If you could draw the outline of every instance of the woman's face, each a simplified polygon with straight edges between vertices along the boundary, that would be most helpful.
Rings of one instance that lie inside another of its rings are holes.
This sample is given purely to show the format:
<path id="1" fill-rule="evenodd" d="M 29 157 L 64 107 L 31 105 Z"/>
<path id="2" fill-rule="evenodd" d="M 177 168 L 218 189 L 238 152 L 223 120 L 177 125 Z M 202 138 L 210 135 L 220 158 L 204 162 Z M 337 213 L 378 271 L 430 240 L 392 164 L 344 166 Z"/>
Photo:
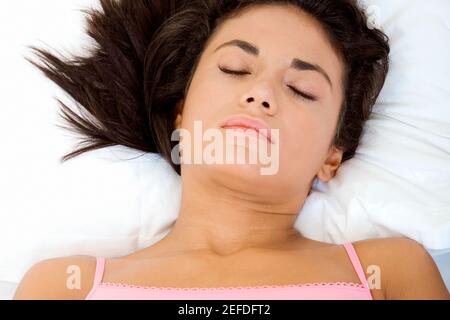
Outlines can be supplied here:
<path id="1" fill-rule="evenodd" d="M 247 115 L 264 121 L 272 129 L 279 129 L 279 138 L 273 145 L 269 155 L 275 156 L 273 149 L 277 147 L 279 167 L 274 175 L 261 175 L 262 164 L 249 164 L 181 165 L 182 176 L 189 175 L 214 177 L 214 179 L 228 179 L 228 183 L 238 183 L 240 187 L 249 187 L 254 193 L 279 199 L 307 194 L 315 176 L 324 181 L 331 179 L 340 164 L 342 152 L 330 146 L 337 124 L 338 116 L 343 98 L 343 64 L 319 23 L 309 16 L 293 7 L 266 5 L 251 7 L 236 17 L 225 21 L 210 39 L 193 76 L 183 107 L 183 112 L 177 119 L 176 127 L 188 130 L 194 138 L 194 121 L 201 121 L 203 131 L 210 128 L 220 130 L 224 133 L 229 130 L 220 127 L 224 120 L 234 115 Z M 242 71 L 242 75 L 230 75 L 222 70 Z"/>

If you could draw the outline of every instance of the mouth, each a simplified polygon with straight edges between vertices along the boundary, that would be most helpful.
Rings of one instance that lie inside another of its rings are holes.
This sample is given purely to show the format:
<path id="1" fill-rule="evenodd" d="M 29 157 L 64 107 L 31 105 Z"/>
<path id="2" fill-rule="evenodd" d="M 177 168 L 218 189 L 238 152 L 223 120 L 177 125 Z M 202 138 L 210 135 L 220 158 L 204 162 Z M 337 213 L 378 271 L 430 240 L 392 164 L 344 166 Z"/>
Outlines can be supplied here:
<path id="1" fill-rule="evenodd" d="M 239 116 L 234 116 L 225 121 L 221 127 L 227 129 L 244 130 L 254 130 L 259 135 L 263 135 L 269 143 L 273 143 L 269 126 L 261 120 L 253 118 L 247 116 L 237 115 Z"/>

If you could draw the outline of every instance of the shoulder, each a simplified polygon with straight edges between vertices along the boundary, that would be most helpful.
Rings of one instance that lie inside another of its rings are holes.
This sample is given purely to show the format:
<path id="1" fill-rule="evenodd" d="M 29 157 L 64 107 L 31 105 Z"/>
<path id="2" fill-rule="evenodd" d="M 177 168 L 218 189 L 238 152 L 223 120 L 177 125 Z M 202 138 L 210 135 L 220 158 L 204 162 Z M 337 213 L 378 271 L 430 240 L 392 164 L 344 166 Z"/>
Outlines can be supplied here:
<path id="1" fill-rule="evenodd" d="M 369 284 L 378 282 L 381 286 L 386 299 L 449 299 L 450 296 L 446 288 L 440 273 L 434 261 L 426 249 L 419 243 L 414 240 L 403 237 L 389 237 L 391 238 L 370 239 L 352 243 L 360 259 L 362 264 L 365 269 Z"/>
<path id="2" fill-rule="evenodd" d="M 29 300 L 80 300 L 84 299 L 92 288 L 96 266 L 96 258 L 91 256 L 71 256 L 67 257 L 54 258 L 41 261 L 32 266 L 24 275 L 15 292 L 14 299 Z"/>

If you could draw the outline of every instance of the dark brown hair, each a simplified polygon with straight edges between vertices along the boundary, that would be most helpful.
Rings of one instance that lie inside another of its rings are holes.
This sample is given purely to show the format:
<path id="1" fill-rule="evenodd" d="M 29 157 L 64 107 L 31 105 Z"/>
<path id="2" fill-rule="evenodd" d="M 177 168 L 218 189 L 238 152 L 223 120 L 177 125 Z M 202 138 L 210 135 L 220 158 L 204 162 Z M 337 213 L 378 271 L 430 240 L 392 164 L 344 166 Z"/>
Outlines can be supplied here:
<path id="1" fill-rule="evenodd" d="M 184 99 L 199 59 L 210 37 L 222 22 L 252 5 L 265 4 L 294 5 L 318 20 L 329 35 L 330 41 L 344 60 L 346 71 L 344 82 L 345 94 L 332 144 L 344 151 L 343 161 L 352 158 L 358 145 L 364 124 L 368 117 L 384 83 L 388 68 L 389 45 L 387 36 L 380 30 L 368 27 L 366 14 L 357 6 L 356 0 L 100 0 L 101 10 L 92 9 L 84 10 L 87 15 L 87 34 L 97 43 L 89 49 L 88 55 L 66 58 L 57 56 L 44 49 L 31 47 L 40 62 L 26 58 L 41 70 L 75 100 L 81 112 L 77 114 L 60 101 L 62 117 L 70 125 L 64 128 L 81 134 L 83 138 L 79 148 L 63 157 L 62 162 L 87 151 L 114 145 L 122 145 L 147 152 L 159 152 L 170 164 L 179 175 L 180 167 L 171 161 L 171 151 L 176 142 L 170 140 L 174 127 L 177 103 Z"/>

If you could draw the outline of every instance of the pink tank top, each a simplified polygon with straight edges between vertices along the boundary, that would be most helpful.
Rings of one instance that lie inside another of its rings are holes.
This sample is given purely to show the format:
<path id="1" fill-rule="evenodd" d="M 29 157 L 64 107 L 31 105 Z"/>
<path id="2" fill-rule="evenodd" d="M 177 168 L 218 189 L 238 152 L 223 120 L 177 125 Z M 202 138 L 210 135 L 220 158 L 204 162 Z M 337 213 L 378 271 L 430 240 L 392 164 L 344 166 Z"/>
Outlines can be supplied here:
<path id="1" fill-rule="evenodd" d="M 93 286 L 85 300 L 372 300 L 372 296 L 361 264 L 352 244 L 343 244 L 361 283 L 338 282 L 326 283 L 315 283 L 284 285 L 269 285 L 246 287 L 191 288 L 159 287 L 148 287 L 115 283 L 102 282 L 105 260 L 105 258 L 98 256 Z"/>

